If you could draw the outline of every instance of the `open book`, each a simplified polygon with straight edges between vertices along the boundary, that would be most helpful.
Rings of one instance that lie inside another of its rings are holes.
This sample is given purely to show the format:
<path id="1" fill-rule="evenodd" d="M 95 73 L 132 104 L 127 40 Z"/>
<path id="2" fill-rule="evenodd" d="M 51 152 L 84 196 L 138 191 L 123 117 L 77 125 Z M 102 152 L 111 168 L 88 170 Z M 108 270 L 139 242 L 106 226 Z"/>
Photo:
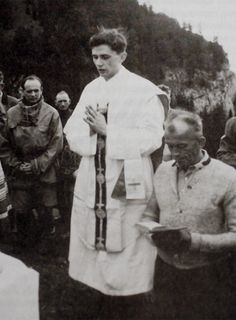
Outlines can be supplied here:
<path id="1" fill-rule="evenodd" d="M 168 232 L 180 230 L 186 228 L 184 227 L 172 227 L 161 225 L 161 224 L 154 221 L 141 221 L 136 224 L 136 227 L 141 231 L 145 233 L 147 232 L 152 233 L 158 232 L 161 231 L 170 231 Z"/>

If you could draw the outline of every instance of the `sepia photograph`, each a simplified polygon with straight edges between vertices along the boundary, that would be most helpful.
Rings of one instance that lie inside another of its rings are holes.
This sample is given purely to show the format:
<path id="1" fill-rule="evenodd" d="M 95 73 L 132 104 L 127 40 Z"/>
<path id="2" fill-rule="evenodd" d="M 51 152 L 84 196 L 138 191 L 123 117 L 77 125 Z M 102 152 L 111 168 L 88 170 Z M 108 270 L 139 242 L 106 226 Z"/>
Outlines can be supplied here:
<path id="1" fill-rule="evenodd" d="M 0 0 L 0 300 L 0 320 L 236 320 L 236 1 L 230 0 Z"/>

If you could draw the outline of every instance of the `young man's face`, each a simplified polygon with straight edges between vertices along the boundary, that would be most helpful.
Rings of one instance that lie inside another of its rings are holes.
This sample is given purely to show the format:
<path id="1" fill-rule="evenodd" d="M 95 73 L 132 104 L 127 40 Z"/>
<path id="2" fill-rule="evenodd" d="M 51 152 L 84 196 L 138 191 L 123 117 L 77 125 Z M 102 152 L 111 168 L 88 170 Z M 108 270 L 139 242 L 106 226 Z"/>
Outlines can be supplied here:
<path id="1" fill-rule="evenodd" d="M 110 46 L 106 45 L 100 45 L 93 48 L 92 49 L 92 53 L 93 61 L 100 75 L 101 76 L 106 80 L 108 80 L 114 76 L 119 70 L 122 64 L 126 57 L 126 52 L 118 53 L 110 48 Z"/>
<path id="2" fill-rule="evenodd" d="M 41 83 L 36 79 L 32 80 L 27 80 L 24 85 L 23 92 L 24 99 L 31 104 L 36 103 L 39 101 L 42 95 L 42 90 Z"/>

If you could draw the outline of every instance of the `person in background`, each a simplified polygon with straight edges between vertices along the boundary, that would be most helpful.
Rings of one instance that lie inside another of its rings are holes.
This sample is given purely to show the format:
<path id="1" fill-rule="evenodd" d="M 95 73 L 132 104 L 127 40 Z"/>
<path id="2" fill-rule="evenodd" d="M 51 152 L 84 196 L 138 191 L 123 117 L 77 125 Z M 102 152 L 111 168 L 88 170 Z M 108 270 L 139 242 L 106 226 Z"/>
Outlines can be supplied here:
<path id="1" fill-rule="evenodd" d="M 157 219 L 164 227 L 153 234 L 152 238 L 158 249 L 159 254 L 157 259 L 155 285 L 156 297 L 157 319 L 234 319 L 236 314 L 231 310 L 235 303 L 233 286 L 231 252 L 236 250 L 236 170 L 216 159 L 211 159 L 204 148 L 205 139 L 203 135 L 201 118 L 197 115 L 183 110 L 171 110 L 165 124 L 165 139 L 174 160 L 163 162 L 158 168 L 154 177 L 154 187 L 155 191 L 145 214 Z"/>
<path id="2" fill-rule="evenodd" d="M 235 168 L 236 170 L 236 117 L 231 117 L 227 122 L 225 128 L 225 133 L 223 137 L 221 139 L 219 148 L 217 152 L 217 158 L 227 164 Z"/>
<path id="3" fill-rule="evenodd" d="M 3 237 L 7 237 L 7 233 L 9 230 L 9 221 L 10 223 L 12 231 L 15 231 L 15 214 L 10 204 L 10 200 L 8 192 L 8 188 L 7 184 L 5 180 L 5 176 L 3 168 L 1 162 L 0 165 L 0 195 L 0 233 Z M 7 111 L 12 107 L 18 103 L 18 100 L 14 97 L 7 94 L 4 89 L 5 87 L 4 78 L 4 74 L 0 69 L 0 134 L 4 136 L 6 127 L 7 119 Z M 1 159 L 1 154 L 0 157 Z"/>
<path id="4" fill-rule="evenodd" d="M 17 222 L 18 238 L 19 243 L 23 246 L 28 246 L 32 245 L 32 236 L 31 232 L 35 222 L 32 218 L 32 209 L 37 208 L 39 226 L 38 230 L 42 240 L 42 244 L 46 240 L 55 232 L 54 221 L 52 217 L 52 208 L 57 204 L 56 183 L 56 172 L 55 161 L 62 149 L 63 145 L 63 138 L 62 127 L 58 112 L 44 101 L 42 93 L 43 92 L 42 81 L 36 75 L 32 75 L 25 78 L 22 83 L 23 95 L 23 99 L 15 106 L 9 109 L 7 115 L 8 120 L 7 125 L 7 141 L 6 156 L 4 160 L 7 171 L 7 177 L 12 196 L 11 198 L 13 207 L 16 213 Z M 49 245 L 45 244 L 46 248 Z"/>
<path id="5" fill-rule="evenodd" d="M 153 189 L 152 179 L 153 171 L 150 154 L 162 146 L 164 111 L 159 96 L 167 96 L 159 88 L 149 81 L 127 70 L 123 65 L 127 55 L 126 51 L 127 41 L 123 33 L 116 29 L 107 29 L 101 28 L 90 40 L 93 61 L 100 76 L 86 86 L 76 107 L 64 130 L 71 150 L 82 156 L 75 186 L 71 224 L 71 232 L 69 258 L 69 273 L 72 278 L 85 284 L 98 294 L 99 302 L 94 298 L 91 302 L 89 312 L 99 312 L 98 308 L 103 309 L 105 315 L 101 318 L 112 317 L 113 308 L 118 304 L 121 308 L 114 309 L 122 313 L 118 316 L 128 320 L 133 316 L 143 317 L 144 308 L 144 293 L 151 292 L 153 285 L 154 263 L 156 258 L 157 250 L 153 244 L 141 235 L 136 225 L 141 219 Z"/>
<path id="6" fill-rule="evenodd" d="M 7 240 L 6 238 L 8 234 L 10 225 L 9 224 L 8 214 L 11 209 L 12 209 L 9 199 L 8 193 L 8 189 L 5 178 L 4 172 L 2 168 L 1 161 L 0 164 L 0 242 Z"/>
<path id="7" fill-rule="evenodd" d="M 63 128 L 70 117 L 73 111 L 71 108 L 70 110 L 71 100 L 67 92 L 65 91 L 61 91 L 56 94 L 55 103 L 55 107 L 59 113 Z"/>
<path id="8" fill-rule="evenodd" d="M 74 172 L 78 169 L 81 157 L 77 154 L 71 151 L 64 134 L 64 143 L 63 150 L 60 156 L 60 161 L 58 173 L 57 191 L 58 197 L 58 202 L 59 214 L 54 214 L 55 219 L 62 217 L 63 221 L 67 226 L 69 231 L 70 218 L 72 207 L 74 186 L 75 184 L 75 179 Z M 59 113 L 63 128 L 65 126 L 73 111 L 74 110 L 70 109 L 71 99 L 66 91 L 61 91 L 57 93 L 55 100 L 55 106 Z"/>
<path id="9" fill-rule="evenodd" d="M 5 85 L 4 80 L 4 75 L 2 71 L 0 69 L 0 104 L 4 107 L 5 113 L 6 113 L 10 108 L 18 103 L 18 99 L 12 96 L 6 94 L 6 92 L 4 90 Z"/>
<path id="10" fill-rule="evenodd" d="M 151 158 L 154 170 L 154 173 L 162 161 L 166 161 L 171 159 L 170 153 L 166 144 L 165 145 L 164 137 L 163 139 L 162 146 L 156 150 L 151 154 Z M 167 94 L 166 95 L 161 95 L 160 98 L 162 102 L 164 108 L 164 112 L 165 118 L 165 120 L 170 110 L 171 93 L 171 89 L 167 86 L 163 84 L 158 85 L 159 90 L 160 89 Z"/>

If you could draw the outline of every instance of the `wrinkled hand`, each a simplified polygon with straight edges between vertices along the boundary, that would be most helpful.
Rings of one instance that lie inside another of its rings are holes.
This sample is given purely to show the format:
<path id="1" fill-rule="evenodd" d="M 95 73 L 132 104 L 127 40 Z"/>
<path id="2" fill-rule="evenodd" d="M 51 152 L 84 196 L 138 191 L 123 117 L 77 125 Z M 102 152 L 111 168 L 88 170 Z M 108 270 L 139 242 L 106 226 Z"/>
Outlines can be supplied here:
<path id="1" fill-rule="evenodd" d="M 28 175 L 33 173 L 33 169 L 31 163 L 25 163 L 27 162 L 23 163 L 22 163 L 19 168 L 20 171 Z"/>
<path id="2" fill-rule="evenodd" d="M 106 136 L 106 125 L 107 127 L 106 121 L 104 115 L 99 112 L 94 110 L 91 105 L 86 107 L 85 116 L 86 116 L 83 120 L 88 124 L 93 131 L 104 136 Z"/>
<path id="3" fill-rule="evenodd" d="M 164 251 L 166 251 L 174 253 L 180 253 L 189 249 L 191 244 L 191 235 L 188 229 L 186 228 L 182 228 L 184 229 L 170 230 L 159 230 L 158 232 L 154 232 L 152 235 L 152 239 L 158 248 Z"/>

